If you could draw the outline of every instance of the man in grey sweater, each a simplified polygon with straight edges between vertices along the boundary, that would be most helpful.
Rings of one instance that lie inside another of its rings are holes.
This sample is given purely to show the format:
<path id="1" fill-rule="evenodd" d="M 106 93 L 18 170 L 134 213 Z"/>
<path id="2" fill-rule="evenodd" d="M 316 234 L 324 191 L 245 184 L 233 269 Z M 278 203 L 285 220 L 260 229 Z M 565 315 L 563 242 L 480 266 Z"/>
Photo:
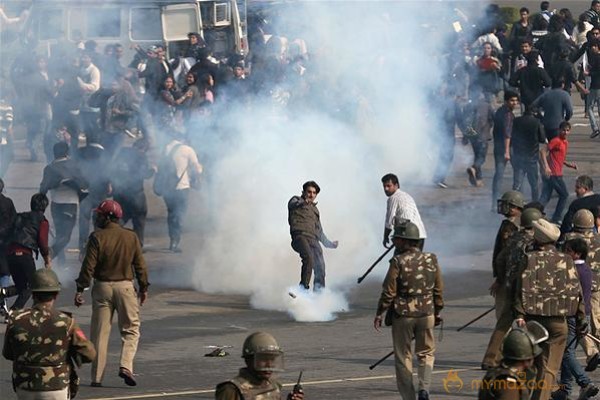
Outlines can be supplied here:
<path id="1" fill-rule="evenodd" d="M 325 286 L 325 266 L 320 241 L 327 248 L 338 248 L 338 241 L 330 241 L 326 236 L 321 226 L 319 210 L 317 209 L 315 200 L 321 189 L 315 181 L 309 181 L 303 184 L 303 191 L 301 196 L 294 196 L 289 200 L 288 205 L 290 232 L 292 239 L 292 248 L 300 255 L 302 262 L 301 279 L 300 284 L 304 289 L 309 289 L 311 277 L 313 270 L 315 275 L 314 280 L 314 290 L 318 290 Z"/>
<path id="2" fill-rule="evenodd" d="M 531 105 L 544 111 L 542 122 L 544 126 L 547 140 L 549 141 L 558 136 L 559 126 L 562 121 L 569 121 L 573 113 L 573 108 L 570 96 L 564 89 L 565 82 L 561 79 L 553 83 L 551 90 L 545 92 L 536 99 Z"/>

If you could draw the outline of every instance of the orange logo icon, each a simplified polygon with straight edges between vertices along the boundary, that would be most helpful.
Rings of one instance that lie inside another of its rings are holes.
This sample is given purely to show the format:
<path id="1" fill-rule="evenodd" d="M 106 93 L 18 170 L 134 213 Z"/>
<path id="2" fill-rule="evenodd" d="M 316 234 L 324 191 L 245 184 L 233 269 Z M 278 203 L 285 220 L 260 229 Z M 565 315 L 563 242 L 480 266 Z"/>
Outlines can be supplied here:
<path id="1" fill-rule="evenodd" d="M 453 370 L 449 370 L 446 378 L 443 378 L 443 384 L 444 388 L 447 393 L 456 393 L 462 390 L 464 384 L 462 379 L 458 376 L 458 372 Z"/>

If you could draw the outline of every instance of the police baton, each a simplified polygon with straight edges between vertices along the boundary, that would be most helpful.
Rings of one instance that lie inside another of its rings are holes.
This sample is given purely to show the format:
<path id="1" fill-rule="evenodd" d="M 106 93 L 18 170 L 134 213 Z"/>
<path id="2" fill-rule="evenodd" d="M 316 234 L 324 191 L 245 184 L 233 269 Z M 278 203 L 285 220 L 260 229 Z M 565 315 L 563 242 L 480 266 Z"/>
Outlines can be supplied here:
<path id="1" fill-rule="evenodd" d="M 482 314 L 478 316 L 464 325 L 458 328 L 457 331 L 460 331 L 476 322 L 491 312 L 495 310 L 496 307 L 494 305 L 493 307 L 486 311 Z"/>
<path id="2" fill-rule="evenodd" d="M 370 366 L 369 367 L 370 370 L 372 370 L 384 361 L 390 357 L 394 354 L 394 351 L 391 351 L 391 352 Z"/>
<path id="3" fill-rule="evenodd" d="M 600 344 L 600 339 L 596 338 L 596 337 L 589 333 L 588 332 L 585 336 L 592 340 L 598 344 Z"/>
<path id="4" fill-rule="evenodd" d="M 391 246 L 376 260 L 375 261 L 362 276 L 358 278 L 357 283 L 358 284 L 360 284 L 365 278 L 381 260 L 395 247 Z"/>

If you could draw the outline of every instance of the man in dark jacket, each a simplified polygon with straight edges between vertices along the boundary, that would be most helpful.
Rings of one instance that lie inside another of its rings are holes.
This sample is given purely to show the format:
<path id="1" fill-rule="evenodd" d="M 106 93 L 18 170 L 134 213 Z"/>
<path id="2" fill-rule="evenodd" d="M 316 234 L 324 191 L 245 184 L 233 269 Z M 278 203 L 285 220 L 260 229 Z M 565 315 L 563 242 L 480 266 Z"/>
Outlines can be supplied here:
<path id="1" fill-rule="evenodd" d="M 70 241 L 71 235 L 77 219 L 78 205 L 80 198 L 87 192 L 88 184 L 84 178 L 76 162 L 68 157 L 69 147 L 67 143 L 63 142 L 59 142 L 53 146 L 54 157 L 54 161 L 44 168 L 43 177 L 40 187 L 40 193 L 46 194 L 50 190 L 51 204 L 51 212 L 54 223 L 56 236 L 52 248 L 52 258 L 59 257 L 60 262 L 64 261 L 64 249 Z"/>
<path id="2" fill-rule="evenodd" d="M 30 285 L 31 279 L 36 270 L 34 255 L 42 254 L 46 269 L 51 267 L 48 244 L 49 223 L 43 214 L 48 206 L 48 199 L 44 194 L 38 193 L 32 196 L 30 203 L 31 211 L 18 214 L 15 220 L 13 234 L 6 253 L 10 273 L 16 286 L 5 288 L 6 297 L 19 295 L 10 309 L 23 309 L 31 295 Z"/>
<path id="3" fill-rule="evenodd" d="M 6 257 L 7 246 L 11 236 L 16 216 L 16 211 L 12 200 L 2 194 L 4 189 L 4 182 L 0 177 L 0 289 L 9 286 L 10 282 L 10 273 Z M 0 298 L 0 314 L 4 308 L 4 301 Z"/>
<path id="4" fill-rule="evenodd" d="M 303 191 L 301 196 L 293 196 L 288 203 L 288 219 L 292 241 L 292 247 L 300 256 L 302 260 L 301 280 L 300 284 L 304 289 L 309 289 L 310 285 L 311 276 L 314 270 L 315 275 L 314 280 L 314 290 L 319 290 L 325 286 L 325 266 L 320 241 L 327 248 L 338 248 L 338 241 L 330 241 L 326 236 L 321 226 L 319 210 L 317 209 L 315 201 L 320 189 L 317 183 L 313 181 L 308 181 L 303 184 Z"/>
<path id="5" fill-rule="evenodd" d="M 511 143 L 512 153 L 512 163 L 514 171 L 513 190 L 523 192 L 522 186 L 525 175 L 527 176 L 531 190 L 531 197 L 532 201 L 537 201 L 539 197 L 539 176 L 538 163 L 542 154 L 540 148 L 540 144 L 545 145 L 546 141 L 542 124 L 534 115 L 535 108 L 527 107 L 523 116 L 517 117 L 514 121 Z"/>
<path id="6" fill-rule="evenodd" d="M 593 190 L 593 181 L 591 177 L 586 175 L 581 175 L 576 178 L 575 187 L 575 191 L 577 199 L 573 200 L 569 207 L 567 212 L 564 216 L 561 226 L 561 234 L 564 234 L 572 230 L 573 218 L 576 212 L 582 209 L 586 209 L 592 212 L 598 218 L 597 211 L 600 206 L 600 194 L 595 194 Z"/>
<path id="7" fill-rule="evenodd" d="M 518 70 L 510 80 L 510 85 L 519 88 L 522 103 L 526 106 L 530 105 L 533 101 L 543 93 L 543 88 L 551 86 L 551 78 L 545 70 L 537 65 L 538 53 L 532 50 L 527 56 L 527 66 Z"/>

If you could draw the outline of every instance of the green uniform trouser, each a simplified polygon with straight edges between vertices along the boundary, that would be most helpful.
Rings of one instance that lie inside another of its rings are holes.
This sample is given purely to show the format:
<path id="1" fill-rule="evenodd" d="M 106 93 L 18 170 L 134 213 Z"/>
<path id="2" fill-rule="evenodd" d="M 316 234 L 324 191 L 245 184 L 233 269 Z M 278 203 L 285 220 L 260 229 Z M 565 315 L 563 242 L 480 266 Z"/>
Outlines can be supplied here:
<path id="1" fill-rule="evenodd" d="M 495 301 L 497 322 L 489 342 L 482 364 L 494 367 L 499 365 L 501 357 L 500 350 L 503 339 L 513 323 L 513 314 L 511 304 L 508 300 L 508 290 L 503 284 L 496 294 Z"/>
<path id="2" fill-rule="evenodd" d="M 552 392 L 557 389 L 557 378 L 566 344 L 568 329 L 565 317 L 547 317 L 527 315 L 525 321 L 536 321 L 543 325 L 547 330 L 549 334 L 549 339 L 540 345 L 542 348 L 542 354 L 534 361 L 537 368 L 537 386 L 532 395 L 532 400 L 549 400 Z"/>
<path id="3" fill-rule="evenodd" d="M 418 390 L 424 390 L 429 391 L 434 363 L 435 340 L 433 332 L 434 328 L 434 315 L 422 317 L 395 317 L 392 326 L 392 334 L 394 347 L 397 387 L 402 398 L 406 400 L 413 400 L 416 396 L 412 373 L 413 361 L 413 355 L 411 349 L 412 340 L 415 339 L 415 354 L 418 360 Z"/>

